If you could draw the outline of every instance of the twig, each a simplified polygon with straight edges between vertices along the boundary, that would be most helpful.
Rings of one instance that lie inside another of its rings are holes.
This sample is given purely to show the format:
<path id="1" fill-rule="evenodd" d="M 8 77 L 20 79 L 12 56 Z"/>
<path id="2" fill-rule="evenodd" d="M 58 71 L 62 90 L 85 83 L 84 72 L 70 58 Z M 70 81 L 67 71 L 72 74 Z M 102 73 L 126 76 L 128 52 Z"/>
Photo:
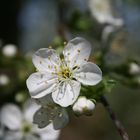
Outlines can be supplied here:
<path id="1" fill-rule="evenodd" d="M 110 106 L 108 102 L 104 96 L 103 95 L 100 99 L 101 102 L 104 106 L 108 112 L 110 117 L 112 120 L 114 124 L 120 135 L 122 139 L 123 140 L 129 140 L 129 137 L 125 129 L 122 124 L 118 119 Z"/>

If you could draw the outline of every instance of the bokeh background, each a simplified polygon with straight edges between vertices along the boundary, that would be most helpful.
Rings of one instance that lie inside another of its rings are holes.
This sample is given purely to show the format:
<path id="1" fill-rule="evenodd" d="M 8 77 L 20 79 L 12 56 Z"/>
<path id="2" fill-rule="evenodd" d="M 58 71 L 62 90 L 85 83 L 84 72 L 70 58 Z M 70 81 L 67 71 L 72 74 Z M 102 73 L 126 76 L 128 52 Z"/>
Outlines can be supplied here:
<path id="1" fill-rule="evenodd" d="M 34 51 L 40 48 L 47 47 L 51 45 L 56 48 L 58 52 L 62 50 L 63 46 L 63 42 L 72 39 L 73 37 L 80 36 L 84 37 L 91 42 L 93 49 L 93 57 L 95 52 L 100 55 L 103 55 L 100 50 L 103 49 L 107 51 L 104 56 L 107 65 L 111 67 L 113 64 L 118 67 L 122 68 L 118 70 L 122 76 L 119 80 L 123 77 L 123 82 L 118 82 L 111 92 L 105 95 L 114 111 L 127 130 L 131 140 L 139 140 L 140 126 L 140 91 L 139 87 L 140 83 L 140 71 L 136 76 L 134 73 L 134 83 L 131 79 L 129 73 L 129 67 L 120 67 L 129 64 L 130 61 L 140 64 L 140 0 L 104 0 L 99 4 L 95 4 L 97 0 L 11 0 L 0 0 L 0 105 L 1 107 L 7 103 L 12 102 L 21 106 L 25 101 L 29 97 L 25 82 L 27 78 L 35 69 L 31 61 L 31 56 Z M 90 117 L 84 116 L 78 117 L 78 118 L 71 114 L 71 119 L 69 125 L 62 129 L 59 140 L 121 140 L 121 139 L 103 105 L 98 103 L 94 112 L 94 115 Z M 8 45 L 14 46 L 16 49 L 10 51 L 14 51 L 13 55 L 9 55 L 9 51 L 3 49 Z"/>

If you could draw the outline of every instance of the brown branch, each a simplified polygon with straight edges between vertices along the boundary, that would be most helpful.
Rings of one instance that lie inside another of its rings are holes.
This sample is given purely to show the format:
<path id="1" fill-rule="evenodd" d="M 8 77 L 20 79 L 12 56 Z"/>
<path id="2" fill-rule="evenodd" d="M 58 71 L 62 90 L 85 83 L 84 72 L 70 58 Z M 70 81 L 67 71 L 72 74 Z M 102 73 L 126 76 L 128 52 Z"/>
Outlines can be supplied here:
<path id="1" fill-rule="evenodd" d="M 103 95 L 100 99 L 101 102 L 104 106 L 108 112 L 110 117 L 112 120 L 114 124 L 120 135 L 122 139 L 123 140 L 129 140 L 129 137 L 125 129 L 122 124 L 118 119 L 110 106 L 108 102 L 104 96 Z"/>

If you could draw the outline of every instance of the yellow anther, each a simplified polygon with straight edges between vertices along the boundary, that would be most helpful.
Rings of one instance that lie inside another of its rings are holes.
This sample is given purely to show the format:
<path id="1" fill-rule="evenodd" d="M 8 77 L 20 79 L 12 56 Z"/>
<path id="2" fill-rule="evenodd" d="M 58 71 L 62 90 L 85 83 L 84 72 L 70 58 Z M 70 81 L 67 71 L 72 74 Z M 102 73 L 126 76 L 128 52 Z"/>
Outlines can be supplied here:
<path id="1" fill-rule="evenodd" d="M 67 55 L 70 55 L 70 53 L 67 53 Z"/>
<path id="2" fill-rule="evenodd" d="M 66 41 L 62 44 L 66 45 L 68 43 Z"/>
<path id="3" fill-rule="evenodd" d="M 50 49 L 52 49 L 52 46 L 47 47 Z"/>
<path id="4" fill-rule="evenodd" d="M 80 53 L 80 49 L 76 50 L 79 52 L 77 53 Z"/>
<path id="5" fill-rule="evenodd" d="M 51 58 L 51 56 L 48 56 L 49 61 Z"/>
<path id="6" fill-rule="evenodd" d="M 49 64 L 48 66 L 49 70 L 51 67 Z"/>

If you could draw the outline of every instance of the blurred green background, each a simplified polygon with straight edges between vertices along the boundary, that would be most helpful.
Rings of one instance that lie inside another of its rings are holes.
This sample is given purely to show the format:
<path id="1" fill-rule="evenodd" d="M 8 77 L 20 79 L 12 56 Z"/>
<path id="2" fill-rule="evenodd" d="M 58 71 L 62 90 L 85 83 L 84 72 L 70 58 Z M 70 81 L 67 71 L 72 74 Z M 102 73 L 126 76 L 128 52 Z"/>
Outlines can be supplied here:
<path id="1" fill-rule="evenodd" d="M 133 77 L 128 74 L 130 67 L 126 67 L 130 61 L 140 64 L 140 0 L 113 0 L 111 1 L 107 0 L 102 3 L 103 8 L 107 3 L 111 7 L 109 13 L 115 18 L 122 19 L 124 24 L 116 27 L 116 25 L 106 21 L 101 23 L 94 14 L 95 10 L 91 8 L 96 9 L 94 5 L 90 5 L 89 2 L 95 0 L 19 0 L 1 0 L 0 3 L 0 80 L 3 75 L 7 77 L 7 82 L 0 81 L 0 104 L 1 106 L 9 102 L 16 102 L 19 106 L 29 97 L 25 82 L 30 73 L 34 72 L 35 70 L 31 61 L 31 56 L 33 52 L 39 48 L 47 47 L 51 45 L 59 51 L 62 50 L 63 42 L 69 40 L 74 37 L 79 36 L 84 37 L 92 43 L 93 51 L 92 55 L 98 58 L 98 55 L 104 55 L 101 51 L 102 49 L 106 51 L 104 58 L 109 70 L 109 68 L 118 67 L 118 72 L 121 76 L 118 81 L 124 81 L 122 82 L 118 82 L 111 92 L 106 94 L 107 99 L 117 116 L 125 127 L 130 137 L 130 140 L 139 140 L 140 124 L 140 73 L 139 73 Z M 71 114 L 71 120 L 68 126 L 62 130 L 59 140 L 122 140 L 102 104 L 98 103 L 92 117 L 83 116 L 78 118 Z M 3 49 L 8 44 L 14 44 L 17 48 L 15 56 L 10 57 L 3 53 Z M 109 37 L 106 41 L 103 39 L 107 25 L 112 27 L 114 30 L 108 33 Z M 105 13 L 99 10 L 99 15 Z M 106 73 L 105 66 L 102 73 Z M 113 71 L 109 74 L 112 75 Z"/>

